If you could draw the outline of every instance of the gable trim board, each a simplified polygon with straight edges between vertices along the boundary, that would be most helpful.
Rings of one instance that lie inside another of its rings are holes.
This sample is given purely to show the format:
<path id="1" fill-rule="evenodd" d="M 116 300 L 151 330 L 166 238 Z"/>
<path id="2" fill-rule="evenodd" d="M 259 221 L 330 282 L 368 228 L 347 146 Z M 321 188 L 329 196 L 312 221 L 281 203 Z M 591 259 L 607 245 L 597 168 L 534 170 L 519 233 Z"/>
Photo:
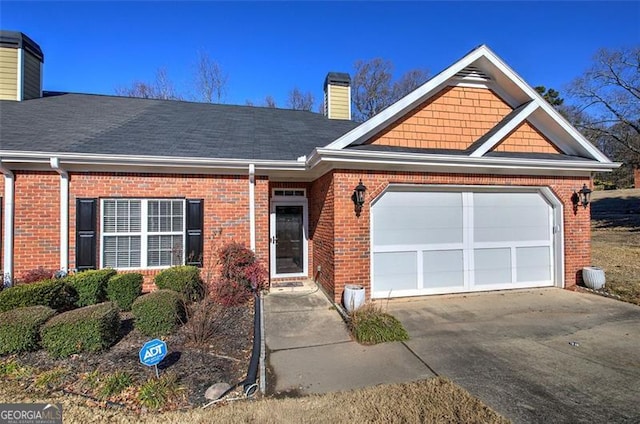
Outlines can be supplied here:
<path id="1" fill-rule="evenodd" d="M 201 251 L 206 265 L 215 243 L 234 239 L 251 247 L 266 265 L 273 258 L 269 251 L 273 229 L 274 187 L 303 187 L 307 196 L 297 200 L 307 205 L 304 217 L 304 271 L 295 277 L 315 278 L 339 301 L 345 283 L 364 284 L 368 295 L 382 295 L 376 288 L 374 255 L 379 247 L 374 240 L 376 206 L 381 197 L 395 190 L 440 193 L 459 193 L 465 204 L 463 254 L 467 265 L 465 289 L 473 290 L 472 234 L 474 226 L 473 200 L 477 193 L 494 193 L 510 208 L 509 193 L 534 201 L 539 195 L 547 199 L 554 222 L 549 240 L 538 240 L 537 253 L 548 247 L 552 253 L 553 278 L 539 283 L 567 288 L 580 278 L 575 272 L 589 263 L 589 216 L 581 210 L 571 215 L 570 194 L 591 181 L 592 172 L 611 170 L 618 167 L 581 136 L 544 100 L 485 46 L 481 46 L 370 120 L 355 127 L 344 121 L 334 128 L 331 120 L 324 121 L 328 130 L 314 118 L 309 120 L 318 131 L 314 140 L 329 140 L 325 146 L 315 145 L 301 155 L 301 149 L 270 155 L 264 154 L 269 145 L 254 150 L 246 149 L 250 140 L 243 140 L 240 152 L 254 151 L 256 158 L 245 158 L 228 149 L 223 157 L 169 155 L 172 151 L 190 155 L 192 150 L 171 149 L 165 151 L 148 148 L 157 155 L 121 153 L 116 154 L 67 151 L 56 151 L 55 145 L 69 150 L 70 143 L 38 144 L 38 151 L 21 149 L 14 139 L 13 150 L 0 150 L 6 188 L 0 194 L 8 211 L 10 189 L 16 193 L 19 216 L 10 223 L 5 213 L 5 226 L 25 226 L 25 211 L 22 191 L 49 185 L 47 199 L 56 203 L 54 212 L 49 211 L 50 231 L 35 247 L 39 254 L 54 255 L 70 266 L 78 262 L 78 231 L 85 231 L 78 219 L 77 200 L 114 198 L 145 199 L 193 199 L 200 206 L 192 228 L 185 237 L 193 237 L 193 251 Z M 490 91 L 503 106 L 482 129 L 483 134 L 460 150 L 371 143 L 377 137 L 448 87 L 468 87 Z M 255 125 L 254 133 L 272 125 L 279 128 L 289 118 L 291 127 L 311 115 L 272 111 L 268 114 L 247 113 L 243 108 L 205 108 L 186 104 L 188 112 L 237 114 L 235 124 L 242 123 L 244 136 L 252 132 L 245 127 Z M 34 234 L 8 235 L 3 231 L 4 269 L 11 269 L 14 256 L 24 260 L 24 248 Z M 363 213 L 356 218 L 350 196 L 359 179 L 369 188 Z M 179 109 L 183 103 L 148 101 L 164 116 Z M 140 144 L 155 137 L 143 126 L 138 125 Z M 240 121 L 254 116 L 271 117 L 284 113 L 287 118 L 274 123 L 269 119 Z M 510 240 L 510 256 L 517 265 L 520 245 Z M 100 103 L 100 99 L 74 96 L 66 101 Z M 517 150 L 529 137 L 537 137 L 530 150 Z M 174 143 L 191 145 L 197 137 L 182 140 L 177 130 Z M 64 246 L 65 237 L 76 245 L 68 247 L 67 259 L 57 246 Z M 291 147 L 301 135 L 292 130 L 285 145 Z M 501 144 L 526 125 L 526 129 L 501 150 Z M 95 228 L 93 241 L 102 244 L 101 228 Z M 226 136 L 206 143 L 235 143 Z M 102 219 L 101 202 L 96 202 L 98 223 Z M 146 268 L 141 270 L 148 278 L 158 271 Z M 11 251 L 8 240 L 17 245 L 18 253 Z M 138 99 L 131 108 L 143 111 Z M 109 106 L 120 100 L 108 97 Z M 64 174 L 69 185 L 64 195 Z M 189 122 L 188 116 L 181 116 L 181 122 Z M 517 278 L 517 268 L 509 270 Z M 414 294 L 429 293 L 418 289 Z"/>

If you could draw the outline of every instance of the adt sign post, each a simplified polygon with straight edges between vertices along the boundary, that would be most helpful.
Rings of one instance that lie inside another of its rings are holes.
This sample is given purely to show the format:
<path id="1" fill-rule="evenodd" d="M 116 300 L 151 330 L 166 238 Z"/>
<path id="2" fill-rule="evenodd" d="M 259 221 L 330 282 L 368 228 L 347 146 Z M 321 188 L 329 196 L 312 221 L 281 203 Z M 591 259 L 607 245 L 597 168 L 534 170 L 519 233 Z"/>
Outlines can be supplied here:
<path id="1" fill-rule="evenodd" d="M 144 365 L 149 366 L 155 366 L 156 376 L 159 377 L 158 371 L 157 364 L 161 362 L 167 355 L 167 346 L 165 342 L 161 340 L 157 339 L 153 339 L 153 340 L 146 342 L 141 349 L 139 353 L 140 362 Z"/>

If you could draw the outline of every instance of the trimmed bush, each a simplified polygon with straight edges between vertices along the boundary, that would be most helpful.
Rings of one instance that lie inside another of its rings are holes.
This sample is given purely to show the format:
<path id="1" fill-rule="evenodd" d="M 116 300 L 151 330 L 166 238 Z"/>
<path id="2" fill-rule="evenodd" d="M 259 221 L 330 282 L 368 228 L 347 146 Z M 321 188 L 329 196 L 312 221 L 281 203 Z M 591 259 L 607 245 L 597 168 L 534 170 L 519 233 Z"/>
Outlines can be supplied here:
<path id="1" fill-rule="evenodd" d="M 0 313 L 0 355 L 36 350 L 39 348 L 40 334 L 40 327 L 50 318 L 55 314 L 55 310 L 48 307 L 39 305 L 40 306 L 23 307 Z"/>
<path id="2" fill-rule="evenodd" d="M 71 309 L 76 299 L 75 291 L 66 283 L 64 279 L 56 279 L 52 280 L 47 280 L 35 283 L 18 285 L 5 289 L 0 292 L 0 312 L 3 312 L 20 307 L 43 305 L 59 311 Z"/>
<path id="3" fill-rule="evenodd" d="M 212 294 L 217 302 L 227 306 L 236 306 L 245 303 L 251 298 L 253 293 L 263 290 L 267 281 L 268 273 L 264 266 L 258 261 L 253 251 L 238 243 L 233 242 L 226 245 L 220 250 L 218 260 L 221 268 L 220 279 L 212 286 Z"/>
<path id="4" fill-rule="evenodd" d="M 108 269 L 84 271 L 67 277 L 66 279 L 68 283 L 77 293 L 78 298 L 75 304 L 78 308 L 104 302 L 106 299 L 106 287 L 109 280 L 112 276 L 116 275 L 116 270 Z"/>
<path id="5" fill-rule="evenodd" d="M 183 298 L 180 294 L 172 290 L 160 290 L 141 296 L 133 303 L 132 310 L 135 322 L 135 327 L 144 335 L 155 337 L 166 335 L 177 329 L 181 322 L 185 321 L 185 314 Z"/>
<path id="6" fill-rule="evenodd" d="M 194 266 L 175 266 L 162 271 L 155 276 L 154 282 L 159 289 L 166 289 L 173 290 L 184 295 L 187 300 L 196 301 L 202 299 L 204 292 L 204 286 L 200 276 L 200 270 Z"/>
<path id="7" fill-rule="evenodd" d="M 136 273 L 127 273 L 112 276 L 107 283 L 106 292 L 108 300 L 115 302 L 122 311 L 129 311 L 133 303 L 142 293 L 143 275 Z"/>
<path id="8" fill-rule="evenodd" d="M 112 302 L 106 302 L 77 309 L 57 315 L 48 321 L 41 329 L 41 344 L 52 357 L 66 357 L 76 353 L 85 352 L 97 352 L 110 346 L 117 340 L 120 323 L 120 319 L 117 308 Z"/>

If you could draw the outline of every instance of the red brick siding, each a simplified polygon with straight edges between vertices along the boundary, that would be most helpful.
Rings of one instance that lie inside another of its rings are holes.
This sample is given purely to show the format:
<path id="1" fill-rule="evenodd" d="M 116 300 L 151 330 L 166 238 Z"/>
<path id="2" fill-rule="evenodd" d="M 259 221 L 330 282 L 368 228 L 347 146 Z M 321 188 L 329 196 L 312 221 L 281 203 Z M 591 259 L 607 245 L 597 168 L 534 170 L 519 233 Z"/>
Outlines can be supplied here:
<path id="1" fill-rule="evenodd" d="M 397 121 L 372 140 L 370 144 L 397 146 L 413 148 L 435 148 L 464 150 L 480 137 L 486 133 L 508 114 L 513 110 L 491 90 L 482 88 L 456 87 L 447 87 L 432 97 Z"/>
<path id="2" fill-rule="evenodd" d="M 70 179 L 70 210 L 69 214 L 70 226 L 69 239 L 71 268 L 75 267 L 75 208 L 76 198 L 85 198 L 98 197 L 102 198 L 117 197 L 150 198 L 204 198 L 204 249 L 203 274 L 208 277 L 217 275 L 216 250 L 225 243 L 235 241 L 243 243 L 248 247 L 250 243 L 249 218 L 248 176 L 144 174 L 73 173 Z M 268 233 L 268 180 L 260 176 L 256 181 L 256 254 L 266 264 L 268 253 L 267 237 Z M 152 278 L 158 271 L 144 269 L 145 281 L 145 290 L 153 289 Z M 100 237 L 98 233 L 98 256 L 100 253 Z"/>
<path id="3" fill-rule="evenodd" d="M 15 171 L 14 224 L 14 277 L 19 279 L 24 272 L 41 266 L 45 268 L 59 269 L 60 265 L 60 175 L 54 172 L 29 172 Z"/>
<path id="4" fill-rule="evenodd" d="M 591 263 L 590 240 L 590 210 L 580 208 L 575 215 L 570 200 L 573 190 L 580 187 L 585 183 L 590 185 L 590 179 L 585 177 L 557 177 L 511 176 L 461 174 L 428 174 L 393 172 L 364 172 L 339 170 L 333 172 L 333 180 L 332 201 L 334 217 L 333 222 L 329 219 L 321 221 L 323 234 L 333 232 L 334 278 L 333 286 L 328 280 L 326 289 L 333 294 L 335 301 L 339 302 L 346 283 L 363 284 L 367 289 L 367 296 L 370 296 L 370 233 L 369 229 L 371 200 L 375 198 L 391 183 L 431 184 L 548 186 L 564 204 L 565 264 L 565 286 L 570 289 L 576 285 L 581 274 L 580 270 Z M 360 178 L 368 188 L 365 205 L 359 218 L 355 216 L 351 195 Z M 327 174 L 317 181 L 328 178 Z M 325 182 L 326 186 L 332 182 Z"/>
<path id="5" fill-rule="evenodd" d="M 312 262 L 314 271 L 320 266 L 321 270 L 317 275 L 318 281 L 328 293 L 334 293 L 335 280 L 334 247 L 335 240 L 334 229 L 334 222 L 335 218 L 334 209 L 334 192 L 333 173 L 329 172 L 312 183 L 309 192 L 309 232 L 312 240 L 313 250 Z"/>
<path id="6" fill-rule="evenodd" d="M 635 168 L 634 171 L 634 188 L 640 188 L 640 168 Z"/>

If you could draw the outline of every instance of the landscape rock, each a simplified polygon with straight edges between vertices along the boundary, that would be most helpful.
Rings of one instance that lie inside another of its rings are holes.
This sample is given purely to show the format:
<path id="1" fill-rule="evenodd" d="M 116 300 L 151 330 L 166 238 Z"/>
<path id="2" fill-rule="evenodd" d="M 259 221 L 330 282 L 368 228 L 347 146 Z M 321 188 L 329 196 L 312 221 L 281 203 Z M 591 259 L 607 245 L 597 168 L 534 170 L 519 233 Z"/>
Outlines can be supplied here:
<path id="1" fill-rule="evenodd" d="M 208 400 L 216 400 L 220 398 L 225 392 L 231 388 L 229 384 L 222 382 L 220 383 L 216 383 L 210 386 L 206 391 L 204 396 Z"/>

